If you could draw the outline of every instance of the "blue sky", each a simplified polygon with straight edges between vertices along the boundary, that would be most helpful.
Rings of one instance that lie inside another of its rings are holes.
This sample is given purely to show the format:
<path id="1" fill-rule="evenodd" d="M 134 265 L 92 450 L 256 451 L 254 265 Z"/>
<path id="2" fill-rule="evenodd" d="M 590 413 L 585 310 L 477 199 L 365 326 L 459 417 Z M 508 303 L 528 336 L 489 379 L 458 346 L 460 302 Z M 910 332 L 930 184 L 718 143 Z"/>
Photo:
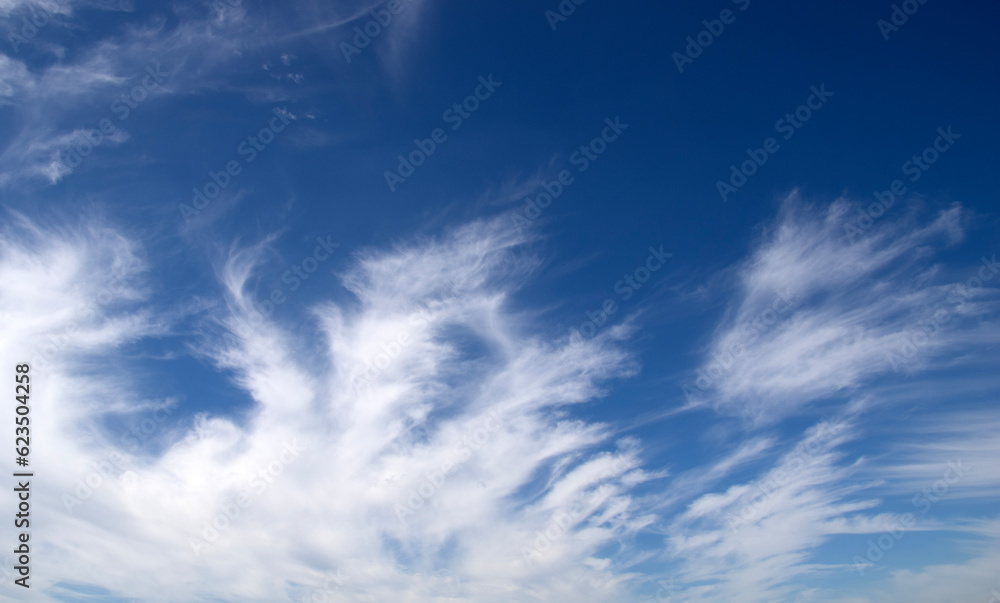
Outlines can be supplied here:
<path id="1" fill-rule="evenodd" d="M 972 2 L 778 4 L 747 0 L 660 5 L 575 1 L 485 5 L 440 0 L 254 1 L 0 0 L 0 352 L 5 367 L 31 363 L 34 490 L 30 591 L 16 585 L 13 556 L 3 559 L 0 598 L 15 601 L 570 601 L 1000 602 L 1000 486 L 996 367 L 1000 348 L 998 270 L 996 8 Z M 3 508 L 15 508 L 15 492 L 4 487 Z M 4 522 L 4 544 L 20 533 Z"/>

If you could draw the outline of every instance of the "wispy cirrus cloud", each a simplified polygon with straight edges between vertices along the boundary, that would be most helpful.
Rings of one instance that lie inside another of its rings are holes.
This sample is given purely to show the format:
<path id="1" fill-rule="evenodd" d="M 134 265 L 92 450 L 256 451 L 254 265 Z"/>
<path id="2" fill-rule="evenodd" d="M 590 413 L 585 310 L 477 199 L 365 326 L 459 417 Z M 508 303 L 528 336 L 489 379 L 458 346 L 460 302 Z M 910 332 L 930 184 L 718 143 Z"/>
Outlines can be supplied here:
<path id="1" fill-rule="evenodd" d="M 923 224 L 912 217 L 883 221 L 867 236 L 856 239 L 845 235 L 844 225 L 855 216 L 855 205 L 843 199 L 823 208 L 810 207 L 793 192 L 774 224 L 767 227 L 757 250 L 739 269 L 739 287 L 734 304 L 707 348 L 706 359 L 684 391 L 718 407 L 760 422 L 774 421 L 824 397 L 848 391 L 894 370 L 890 354 L 897 353 L 915 327 L 944 305 L 954 284 L 940 278 L 914 286 L 916 274 L 927 280 L 937 271 L 932 250 L 950 247 L 963 239 L 963 211 L 956 205 Z M 921 356 L 940 356 L 967 345 L 970 335 L 985 326 L 994 342 L 1000 334 L 988 319 L 998 308 L 995 301 L 974 308 L 968 305 L 962 313 L 975 312 L 964 320 L 955 320 L 921 350 Z M 970 258 L 970 270 L 978 269 L 979 255 Z"/>
<path id="2" fill-rule="evenodd" d="M 623 597 L 624 578 L 602 549 L 643 529 L 653 518 L 640 509 L 629 491 L 654 477 L 641 471 L 638 441 L 612 439 L 608 426 L 571 418 L 567 408 L 602 396 L 602 383 L 631 373 L 632 364 L 610 335 L 571 345 L 568 338 L 549 342 L 526 333 L 507 300 L 538 260 L 515 253 L 528 240 L 501 221 L 472 223 L 442 238 L 361 253 L 342 281 L 358 300 L 353 304 L 320 304 L 313 312 L 325 348 L 318 357 L 275 322 L 240 330 L 250 308 L 246 290 L 258 255 L 238 249 L 220 265 L 220 279 L 227 302 L 208 317 L 230 330 L 199 344 L 199 354 L 229 371 L 255 401 L 247 418 L 204 415 L 187 428 L 166 434 L 162 454 L 152 458 L 117 449 L 122 459 L 101 486 L 70 510 L 50 500 L 45 509 L 52 528 L 38 528 L 38 540 L 49 542 L 64 584 L 93 585 L 93 568 L 114 558 L 124 572 L 114 580 L 113 593 L 155 600 L 239 597 L 244 600 L 275 600 L 316 587 L 326 571 L 339 567 L 346 578 L 340 592 L 356 601 L 378 601 L 394 595 L 430 600 L 446 595 L 479 601 L 508 600 L 514 591 L 532 597 L 615 601 Z M 66 445 L 38 459 L 44 487 L 73 495 L 77 480 L 120 446 L 110 433 L 104 441 L 68 423 L 47 425 Z M 60 395 L 61 415 L 97 421 L 129 406 L 104 409 L 89 402 L 94 392 L 114 381 L 122 401 L 136 395 L 134 385 L 98 370 L 84 377 L 62 363 L 45 377 L 48 389 Z M 404 328 L 410 336 L 378 378 L 358 393 L 353 380 Z M 66 244 L 67 274 L 82 276 L 80 261 L 96 243 Z M 280 466 L 272 487 L 256 491 L 254 476 Z M 23 264 L 28 251 L 13 241 L 5 261 Z M 251 501 L 230 521 L 215 521 L 243 497 Z M 197 582 L 178 582 L 170 578 L 177 571 L 195 572 Z M 139 546 L 150 554 L 124 560 L 119 552 Z M 37 586 L 52 593 L 62 587 L 40 575 Z M 75 459 L 61 471 L 44 469 L 58 458 Z M 40 296 L 55 285 L 47 278 L 34 284 Z M 102 350 L 69 348 L 80 359 Z M 235 578 L 258 565 L 257 580 Z M 266 546 L 259 539 L 263 525 L 274 536 Z M 43 390 L 35 401 L 39 408 L 52 402 Z M 108 307 L 103 320 L 113 320 L 120 309 Z M 136 326 L 118 337 L 143 335 Z M 173 570 L 146 573 L 154 565 Z"/>
<path id="3" fill-rule="evenodd" d="M 902 511 L 880 511 L 885 484 L 909 494 L 932 490 L 948 467 L 947 459 L 974 459 L 965 466 L 980 469 L 960 475 L 960 488 L 949 482 L 948 500 L 993 497 L 1000 477 L 989 465 L 974 465 L 983 442 L 990 439 L 995 425 L 969 422 L 972 417 L 963 414 L 949 419 L 973 441 L 951 439 L 944 433 L 921 440 L 926 449 L 904 467 L 853 456 L 847 451 L 865 432 L 865 404 L 855 404 L 844 416 L 816 424 L 752 480 L 731 485 L 723 491 L 701 495 L 673 520 L 667 532 L 668 557 L 674 561 L 671 583 L 660 588 L 658 601 L 752 601 L 801 600 L 866 602 L 888 600 L 944 600 L 959 593 L 943 576 L 965 576 L 965 593 L 986 594 L 995 574 L 996 545 L 1000 544 L 994 518 L 978 519 L 922 514 L 912 505 Z M 843 554 L 820 562 L 816 551 L 835 538 L 853 535 L 894 536 L 879 557 L 889 554 L 893 547 L 913 546 L 911 532 L 948 532 L 974 535 L 965 546 L 969 556 L 968 563 L 884 572 L 866 596 L 846 599 L 816 587 L 816 581 L 839 575 L 855 579 L 859 564 L 870 571 L 871 563 L 863 557 L 867 544 L 859 544 L 859 555 Z M 904 438 L 924 435 L 916 428 L 900 435 Z M 921 593 L 914 583 L 924 584 L 929 590 Z M 898 481 L 902 475 L 916 479 Z"/>
<path id="4" fill-rule="evenodd" d="M 383 0 L 357 0 L 321 5 L 309 0 L 303 0 L 293 4 L 300 23 L 288 25 L 290 31 L 282 33 L 280 40 L 296 40 L 321 35 L 336 35 L 339 41 L 333 46 L 338 61 L 343 60 L 349 66 L 356 56 L 370 52 L 378 56 L 385 71 L 397 80 L 405 75 L 407 53 L 416 42 L 429 3 L 425 0 L 403 0 L 393 4 L 393 12 L 387 11 L 388 3 Z M 378 19 L 372 12 L 379 13 Z"/>
<path id="5" fill-rule="evenodd" d="M 247 62 L 240 58 L 239 51 L 244 45 L 239 34 L 243 30 L 245 11 L 239 2 L 219 3 L 210 13 L 190 11 L 190 7 L 178 4 L 179 22 L 170 26 L 160 17 L 140 25 L 130 24 L 77 50 L 71 56 L 59 56 L 48 62 L 30 62 L 0 54 L 0 74 L 5 76 L 0 87 L 0 102 L 18 117 L 19 127 L 5 140 L 0 156 L 0 185 L 27 184 L 39 177 L 53 184 L 72 172 L 64 158 L 57 167 L 48 150 L 80 130 L 91 131 L 102 119 L 111 120 L 122 133 L 121 116 L 113 113 L 114 100 L 132 91 L 155 68 L 157 85 L 147 88 L 141 100 L 167 95 L 186 95 L 223 85 L 215 76 L 223 66 Z M 65 155 L 66 147 L 57 149 Z"/>
<path id="6" fill-rule="evenodd" d="M 172 5 L 172 19 L 156 15 L 141 23 L 130 22 L 68 55 L 58 51 L 50 62 L 29 62 L 0 53 L 0 106 L 17 113 L 19 127 L 8 137 L 0 152 L 0 186 L 29 185 L 38 180 L 54 184 L 73 172 L 71 168 L 55 166 L 51 157 L 30 153 L 25 157 L 25 150 L 44 148 L 84 127 L 93 127 L 102 118 L 112 117 L 107 109 L 122 93 L 127 93 L 146 75 L 148 66 L 156 66 L 170 73 L 169 81 L 160 83 L 149 97 L 190 95 L 208 92 L 237 92 L 253 104 L 287 101 L 307 79 L 301 71 L 291 71 L 276 79 L 259 70 L 256 54 L 273 51 L 273 41 L 263 42 L 254 31 L 279 29 L 275 33 L 289 48 L 311 34 L 346 28 L 381 7 L 381 3 L 340 4 L 321 7 L 305 2 L 297 7 L 301 22 L 311 24 L 304 30 L 296 23 L 275 24 L 264 14 L 236 0 L 209 4 L 183 3 Z M 421 0 L 408 0 L 404 11 L 393 16 L 393 22 L 379 36 L 378 53 L 386 64 L 386 69 L 398 77 L 402 73 L 406 40 L 411 39 L 423 9 Z M 300 143 L 315 146 L 337 140 L 336 135 L 316 130 L 306 139 L 296 134 Z M 99 8 L 110 10 L 131 10 L 127 3 L 104 2 Z M 288 69 L 292 55 L 284 51 L 275 55 Z M 71 5 L 59 5 L 71 19 Z M 9 11 L 31 4 L 11 3 Z M 349 43 L 353 34 L 343 38 Z"/>
<path id="7" fill-rule="evenodd" d="M 279 235 L 228 248 L 216 261 L 217 296 L 168 313 L 150 293 L 142 246 L 114 230 L 91 222 L 63 228 L 40 227 L 17 216 L 0 255 L 3 283 L 30 280 L 32 297 L 18 301 L 13 284 L 4 289 L 4 324 L 20 324 L 2 344 L 7 363 L 21 361 L 22 341 L 63 340 L 60 360 L 40 372 L 36 406 L 54 412 L 37 426 L 61 442 L 37 454 L 39 487 L 62 494 L 39 504 L 48 521 L 35 532 L 59 574 L 38 573 L 36 585 L 53 597 L 83 592 L 151 600 L 298 600 L 319 589 L 332 571 L 341 577 L 330 591 L 352 600 L 544 600 L 619 601 L 657 592 L 656 578 L 672 576 L 671 601 L 825 600 L 816 577 L 851 570 L 850 559 L 821 560 L 816 551 L 835 538 L 881 533 L 901 516 L 881 500 L 935 475 L 944 456 L 990 457 L 989 421 L 957 417 L 926 434 L 927 453 L 901 448 L 869 460 L 856 448 L 871 428 L 865 419 L 877 404 L 863 397 L 791 440 L 765 424 L 746 424 L 742 443 L 726 443 L 714 458 L 673 476 L 669 467 L 647 467 L 640 439 L 616 437 L 615 425 L 582 419 L 573 409 L 600 403 L 615 380 L 635 375 L 637 364 L 625 348 L 626 329 L 607 329 L 583 341 L 540 335 L 528 314 L 518 310 L 517 292 L 542 262 L 528 251 L 537 234 L 519 229 L 504 215 L 446 230 L 443 234 L 358 251 L 339 277 L 348 294 L 312 305 L 307 315 L 313 329 L 304 332 L 281 320 L 254 320 L 256 275 Z M 227 376 L 252 402 L 246 410 L 189 414 L 161 427 L 153 446 L 128 450 L 112 427 L 116 419 L 173 407 L 176 392 L 156 396 L 149 384 L 116 371 L 128 343 L 176 332 L 174 322 L 196 320 L 200 336 L 184 342 L 189 352 Z M 929 580 L 960 573 L 983 579 L 989 544 L 988 518 L 941 516 L 924 520 L 912 530 L 975 533 L 982 544 L 965 566 L 924 568 Z M 825 265 L 824 219 L 787 208 L 779 239 L 800 263 Z M 753 316 L 785 278 L 768 260 L 773 245 L 766 240 L 750 255 L 737 308 Z M 833 278 L 848 292 L 905 281 L 899 250 L 888 236 L 872 250 L 891 248 L 879 268 Z M 813 276 L 804 309 L 838 318 L 842 301 Z M 898 245 L 955 240 L 948 213 Z M 959 499 L 976 501 L 996 491 L 994 477 L 979 477 Z M 119 274 L 134 275 L 114 301 L 92 304 Z M 746 375 L 775 362 L 764 353 L 744 360 Z M 892 597 L 906 588 L 886 578 L 877 585 Z M 94 579 L 108 565 L 120 569 L 111 579 Z M 81 491 L 82 479 L 95 475 L 100 483 Z M 867 348 L 846 349 L 868 359 Z M 793 386 L 767 386 L 779 394 Z"/>
<path id="8" fill-rule="evenodd" d="M 844 463 L 838 447 L 858 435 L 849 419 L 817 424 L 770 469 L 752 481 L 731 486 L 723 492 L 706 494 L 693 502 L 675 520 L 669 531 L 668 543 L 670 556 L 681 560 L 675 575 L 682 589 L 674 593 L 677 601 L 722 601 L 737 598 L 746 601 L 788 600 L 795 593 L 797 579 L 817 569 L 808 562 L 809 554 L 831 534 L 865 529 L 858 524 L 872 524 L 874 520 L 858 514 L 875 506 L 875 501 L 859 497 L 860 485 L 851 485 L 853 469 Z"/>

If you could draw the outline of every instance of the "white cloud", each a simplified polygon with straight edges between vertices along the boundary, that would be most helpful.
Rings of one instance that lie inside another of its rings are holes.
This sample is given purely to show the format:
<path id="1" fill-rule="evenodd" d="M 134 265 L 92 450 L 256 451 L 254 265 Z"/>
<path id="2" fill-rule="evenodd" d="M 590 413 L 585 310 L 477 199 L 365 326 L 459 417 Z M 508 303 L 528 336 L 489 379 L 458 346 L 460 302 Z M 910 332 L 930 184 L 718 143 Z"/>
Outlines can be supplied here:
<path id="1" fill-rule="evenodd" d="M 102 369 L 93 355 L 107 348 L 80 349 L 74 335 L 65 356 L 43 376 L 35 407 L 58 409 L 61 419 L 39 423 L 63 445 L 38 448 L 39 488 L 76 497 L 77 480 L 108 456 L 117 460 L 98 488 L 68 511 L 59 497 L 40 499 L 38 513 L 48 518 L 34 533 L 57 573 L 36 576 L 38 589 L 50 589 L 57 578 L 67 583 L 112 585 L 118 594 L 153 600 L 193 600 L 199 597 L 269 601 L 307 593 L 321 585 L 324 572 L 340 568 L 346 581 L 337 590 L 354 601 L 457 599 L 483 601 L 519 599 L 621 601 L 625 577 L 603 549 L 644 529 L 653 519 L 639 510 L 629 490 L 653 477 L 638 469 L 638 442 L 611 439 L 607 426 L 570 419 L 565 408 L 601 396 L 601 383 L 634 370 L 609 335 L 577 343 L 541 340 L 527 333 L 505 301 L 537 260 L 517 253 L 525 239 L 505 228 L 508 221 L 473 223 L 444 238 L 363 253 L 343 280 L 358 300 L 353 306 L 319 305 L 313 313 L 327 346 L 320 355 L 273 322 L 238 331 L 236 320 L 250 318 L 246 288 L 261 249 L 235 250 L 219 271 L 229 302 L 219 319 L 235 331 L 202 346 L 200 352 L 233 372 L 256 404 L 244 421 L 224 416 L 202 416 L 189 432 L 173 432 L 162 455 L 151 457 L 122 450 L 115 433 L 87 437 L 75 421 L 94 422 L 137 399 L 135 385 Z M 79 281 L 95 241 L 66 243 L 58 279 L 36 279 L 32 287 L 42 299 Z M 353 380 L 403 329 L 411 335 L 383 372 L 358 394 Z M 238 501 L 244 491 L 252 502 L 195 553 L 191 542 L 214 534 L 204 528 Z M 32 254 L 52 252 L 12 244 L 3 259 L 3 271 L 32 265 Z M 111 341 L 122 341 L 149 332 L 133 319 Z M 18 336 L 18 341 L 39 337 L 57 325 L 44 324 Z M 97 405 L 107 387 L 115 387 L 114 406 Z M 111 306 L 102 312 L 104 323 L 125 319 Z M 252 476 L 268 469 L 279 473 L 270 485 Z M 72 368 L 85 361 L 90 368 L 84 375 Z M 97 573 L 100 567 L 116 567 L 115 574 Z M 17 353 L 7 341 L 4 356 Z"/>
<path id="2" fill-rule="evenodd" d="M 670 527 L 668 542 L 670 556 L 680 560 L 675 577 L 685 584 L 694 584 L 675 594 L 678 601 L 717 600 L 765 601 L 784 600 L 793 590 L 794 580 L 811 569 L 806 562 L 810 551 L 831 534 L 855 532 L 858 520 L 846 521 L 857 513 L 875 505 L 874 501 L 854 498 L 859 486 L 847 486 L 854 471 L 850 466 L 842 466 L 837 447 L 856 436 L 855 427 L 847 419 L 815 426 L 768 471 L 752 482 L 732 486 L 722 493 L 705 495 L 692 502 Z"/>
<path id="3" fill-rule="evenodd" d="M 0 153 L 0 185 L 8 186 L 35 178 L 54 183 L 72 172 L 52 159 L 50 147 L 74 135 L 76 131 L 97 128 L 101 119 L 109 119 L 120 129 L 122 116 L 113 112 L 113 102 L 123 94 L 130 92 L 153 68 L 157 75 L 156 85 L 144 94 L 141 102 L 148 103 L 157 95 L 188 94 L 219 86 L 218 70 L 239 60 L 238 50 L 244 45 L 240 39 L 245 11 L 236 1 L 232 7 L 221 3 L 213 15 L 185 14 L 176 27 L 167 28 L 162 21 L 153 20 L 142 26 L 125 26 L 121 32 L 82 47 L 68 59 L 60 56 L 51 64 L 30 71 L 21 61 L 0 55 L 0 104 L 10 104 L 17 113 L 19 127 Z M 109 10 L 127 10 L 129 3 L 103 2 L 100 7 Z M 123 131 L 112 137 L 117 142 L 124 140 Z M 80 107 L 97 107 L 84 113 Z M 260 94 L 250 87 L 247 93 Z"/>
<path id="4" fill-rule="evenodd" d="M 67 59 L 62 49 L 38 38 L 27 42 L 50 50 L 55 60 L 47 66 L 29 69 L 20 61 L 0 54 L 0 105 L 16 106 L 20 126 L 0 153 L 0 186 L 8 186 L 38 178 L 53 184 L 70 173 L 53 162 L 50 157 L 24 156 L 25 149 L 44 147 L 83 127 L 95 127 L 99 119 L 113 116 L 108 109 L 82 116 L 80 107 L 107 107 L 145 75 L 148 66 L 162 65 L 170 74 L 169 81 L 161 82 L 148 96 L 193 94 L 212 89 L 243 94 L 251 103 L 276 103 L 302 93 L 292 90 L 307 81 L 305 73 L 295 72 L 260 82 L 248 78 L 241 84 L 233 84 L 235 72 L 253 73 L 258 61 L 246 58 L 266 45 L 270 52 L 275 40 L 287 43 L 307 35 L 345 26 L 364 17 L 381 3 L 364 2 L 342 3 L 320 8 L 309 2 L 295 6 L 305 27 L 300 24 L 277 25 L 237 0 L 225 0 L 206 5 L 172 4 L 178 24 L 170 27 L 162 17 L 152 18 L 141 25 L 125 25 L 121 30 L 80 48 Z M 404 9 L 378 38 L 388 72 L 400 76 L 405 62 L 404 40 L 412 40 L 422 10 L 423 0 L 407 0 Z M 92 2 L 62 3 L 57 0 L 34 1 L 8 0 L 0 5 L 0 14 L 39 5 L 61 13 L 69 23 L 74 9 L 84 6 L 106 10 L 133 10 L 132 2 L 111 0 Z M 278 54 L 282 64 L 289 65 L 295 57 L 287 53 Z M 315 134 L 307 144 L 323 144 Z M 259 32 L 273 29 L 269 38 Z"/>
<path id="5" fill-rule="evenodd" d="M 957 411 L 949 414 L 936 415 L 918 422 L 894 438 L 889 457 L 879 469 L 879 476 L 890 481 L 886 486 L 894 492 L 908 494 L 926 491 L 932 495 L 936 486 L 941 490 L 946 488 L 946 493 L 941 495 L 949 500 L 976 499 L 995 500 L 1000 494 L 1000 471 L 995 460 L 1000 457 L 1000 440 L 995 436 L 1000 429 L 1000 417 L 993 411 Z"/>
<path id="6" fill-rule="evenodd" d="M 22 9 L 40 14 L 42 11 L 46 11 L 50 14 L 70 14 L 73 3 L 68 0 L 0 0 L 0 16 L 8 17 L 11 13 L 16 12 Z M 29 12 L 24 16 L 31 17 L 31 13 Z"/>
<path id="7" fill-rule="evenodd" d="M 300 600 L 321 588 L 329 572 L 340 572 L 329 593 L 350 601 L 631 601 L 638 585 L 655 578 L 637 567 L 673 568 L 674 601 L 830 600 L 827 592 L 804 584 L 819 575 L 851 572 L 850 559 L 826 565 L 813 558 L 818 548 L 835 537 L 878 533 L 901 518 L 876 499 L 938 476 L 943 458 L 957 455 L 986 465 L 997 452 L 988 436 L 997 426 L 987 415 L 956 416 L 922 431 L 920 425 L 881 461 L 848 451 L 868 433 L 863 419 L 875 404 L 858 401 L 789 444 L 777 435 L 748 432 L 742 442 L 666 481 L 667 470 L 643 467 L 641 441 L 614 436 L 616 426 L 582 420 L 571 409 L 600 402 L 612 380 L 633 375 L 638 367 L 621 346 L 627 330 L 609 329 L 588 340 L 541 337 L 512 301 L 541 260 L 527 252 L 534 235 L 514 229 L 508 216 L 468 224 L 440 236 L 359 251 L 340 278 L 351 297 L 314 305 L 308 314 L 312 331 L 254 319 L 255 276 L 278 236 L 227 250 L 217 263 L 219 302 L 197 301 L 202 338 L 188 342 L 197 357 L 216 366 L 253 400 L 246 412 L 203 413 L 159 424 L 148 448 L 129 447 L 108 420 L 174 413 L 176 392 L 150 396 L 150 384 L 120 371 L 121 347 L 168 333 L 191 310 L 158 307 L 141 246 L 93 220 L 74 227 L 42 227 L 15 214 L 0 247 L 0 352 L 6 367 L 42 352 L 33 375 L 34 428 L 46 437 L 33 454 L 37 490 L 59 494 L 37 498 L 35 539 L 47 559 L 32 579 L 49 597 L 73 588 L 109 588 L 111 594 L 160 601 L 209 599 L 251 601 Z M 876 232 L 869 250 L 881 267 L 830 276 L 838 290 L 800 265 L 828 266 L 829 228 L 803 214 L 786 215 L 777 244 L 766 241 L 745 270 L 737 317 L 754 316 L 777 288 L 795 283 L 808 299 L 787 320 L 807 339 L 806 326 L 850 321 L 849 301 L 882 302 L 864 293 L 871 286 L 906 309 L 893 287 L 906 246 Z M 973 575 L 978 589 L 997 533 L 993 521 L 934 516 L 913 529 L 946 530 L 979 538 L 966 563 L 913 569 L 876 585 L 889 601 L 910 587 L 902 580 L 925 581 L 930 594 L 948 577 Z M 905 236 L 911 249 L 954 233 L 952 213 Z M 996 493 L 995 471 L 968 475 L 966 501 Z M 740 367 L 743 380 L 776 363 L 766 346 Z M 799 381 L 781 374 L 761 387 L 773 397 L 791 397 Z M 846 346 L 850 356 L 870 358 L 868 349 Z M 656 546 L 642 540 L 653 532 L 665 535 Z M 862 313 L 872 320 L 887 314 L 866 307 Z M 847 358 L 835 366 L 854 367 L 859 361 Z"/>
<path id="8" fill-rule="evenodd" d="M 26 67 L 23 62 L 9 57 L 0 53 L 0 106 L 8 103 L 2 97 L 11 97 L 23 90 L 30 88 L 33 84 L 33 80 L 28 72 Z"/>
<path id="9" fill-rule="evenodd" d="M 968 346 L 970 336 L 985 342 L 1000 340 L 1000 331 L 984 318 L 998 307 L 995 300 L 986 306 L 955 308 L 946 302 L 953 283 L 911 285 L 914 275 L 933 275 L 932 250 L 956 243 L 962 238 L 962 210 L 956 205 L 925 225 L 886 216 L 863 237 L 847 237 L 844 226 L 856 218 L 856 206 L 842 199 L 823 209 L 809 207 L 794 192 L 786 201 L 777 222 L 766 230 L 758 249 L 740 268 L 740 285 L 735 306 L 714 335 L 700 370 L 685 389 L 688 394 L 711 402 L 719 409 L 765 423 L 797 411 L 817 399 L 848 391 L 899 368 L 891 354 L 898 355 L 917 327 L 940 309 L 954 313 L 955 320 L 924 345 L 915 359 L 938 357 Z M 980 263 L 978 254 L 968 260 L 973 274 Z"/>
<path id="10" fill-rule="evenodd" d="M 988 563 L 995 567 L 996 547 L 1000 540 L 995 518 L 982 521 L 948 519 L 920 513 L 921 507 L 909 507 L 911 517 L 902 512 L 877 512 L 882 501 L 870 497 L 884 479 L 891 480 L 900 472 L 890 464 L 851 459 L 842 451 L 861 436 L 861 415 L 852 413 L 843 418 L 821 423 L 810 429 L 797 444 L 754 480 L 729 486 L 724 492 L 704 494 L 675 519 L 668 532 L 669 557 L 675 562 L 672 588 L 660 588 L 661 600 L 679 603 L 686 601 L 797 601 L 802 600 L 856 602 L 919 600 L 923 601 L 974 600 L 961 594 L 985 593 L 995 576 Z M 812 558 L 821 545 L 837 536 L 865 534 L 878 535 L 895 534 L 888 550 L 884 550 L 877 561 L 892 562 L 891 549 L 912 546 L 906 534 L 921 530 L 976 536 L 976 544 L 968 545 L 969 561 L 915 570 L 895 570 L 876 579 L 872 595 L 842 600 L 835 591 L 806 586 L 810 579 L 839 574 L 838 584 L 847 585 L 858 579 L 858 562 L 871 572 L 864 545 L 853 555 L 843 553 L 838 563 L 818 563 Z M 994 424 L 963 423 L 966 434 L 975 436 L 971 442 L 936 438 L 924 442 L 929 451 L 921 464 L 908 464 L 906 471 L 930 478 L 922 484 L 932 488 L 948 468 L 934 452 L 946 449 L 964 459 L 976 454 L 982 442 L 996 432 Z M 1000 476 L 986 466 L 977 466 L 982 474 L 974 484 L 961 475 L 957 484 L 949 475 L 948 499 L 970 498 L 970 492 L 992 497 Z M 965 576 L 961 588 L 951 577 Z M 973 417 L 963 416 L 954 420 L 956 425 Z"/>

